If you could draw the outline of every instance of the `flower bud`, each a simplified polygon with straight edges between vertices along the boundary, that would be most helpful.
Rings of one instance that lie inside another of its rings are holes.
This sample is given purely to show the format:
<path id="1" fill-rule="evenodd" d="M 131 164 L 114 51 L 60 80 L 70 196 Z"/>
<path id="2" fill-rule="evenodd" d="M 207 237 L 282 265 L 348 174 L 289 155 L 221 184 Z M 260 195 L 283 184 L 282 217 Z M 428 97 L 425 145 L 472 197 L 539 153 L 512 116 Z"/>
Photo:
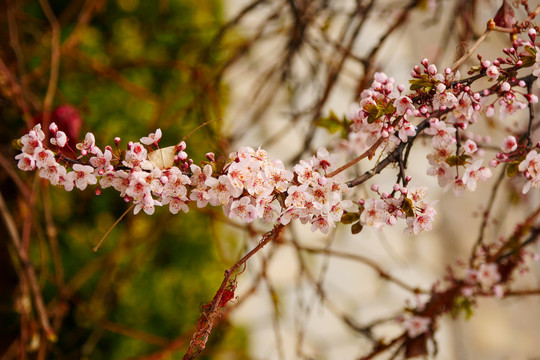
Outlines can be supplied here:
<path id="1" fill-rule="evenodd" d="M 379 186 L 376 184 L 372 184 L 371 186 L 371 190 L 375 192 L 377 192 L 379 190 Z"/>
<path id="2" fill-rule="evenodd" d="M 534 44 L 536 37 L 536 30 L 534 28 L 530 28 L 528 31 L 528 32 L 529 37 Z"/>
<path id="3" fill-rule="evenodd" d="M 53 122 L 51 123 L 50 123 L 49 127 L 49 131 L 54 134 L 55 133 L 58 131 L 58 126 Z"/>

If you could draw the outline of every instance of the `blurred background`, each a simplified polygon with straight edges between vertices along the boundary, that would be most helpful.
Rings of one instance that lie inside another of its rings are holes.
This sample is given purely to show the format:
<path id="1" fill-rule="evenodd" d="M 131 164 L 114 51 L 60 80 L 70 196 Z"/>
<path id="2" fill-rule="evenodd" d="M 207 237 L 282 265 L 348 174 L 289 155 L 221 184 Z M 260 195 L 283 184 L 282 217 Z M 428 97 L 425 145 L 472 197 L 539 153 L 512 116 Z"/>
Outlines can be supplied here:
<path id="1" fill-rule="evenodd" d="M 341 119 L 380 70 L 406 85 L 412 67 L 426 57 L 442 69 L 450 65 L 477 39 L 503 2 L 498 0 L 391 0 L 367 1 L 254 0 L 250 1 L 136 0 L 3 0 L 0 12 L 0 184 L 2 221 L 0 225 L 0 359 L 179 359 L 187 349 L 203 305 L 212 299 L 226 270 L 257 243 L 268 227 L 258 223 L 243 227 L 225 218 L 221 209 L 191 207 L 189 213 L 174 215 L 161 208 L 153 216 L 127 214 L 110 232 L 98 252 L 91 250 L 129 206 L 112 189 L 104 189 L 98 197 L 93 190 L 66 192 L 49 185 L 34 174 L 17 170 L 13 142 L 38 122 L 56 122 L 74 140 L 82 140 L 87 130 L 95 134 L 98 146 L 113 145 L 114 137 L 121 136 L 123 146 L 161 128 L 163 132 L 162 146 L 172 145 L 206 122 L 186 140 L 188 153 L 198 164 L 208 151 L 224 156 L 241 146 L 262 147 L 289 166 L 313 154 L 320 145 L 342 150 L 348 131 L 330 116 L 332 110 Z M 353 236 L 345 225 L 325 237 L 295 223 L 278 243 L 270 245 L 249 261 L 246 271 L 238 277 L 237 297 L 226 307 L 201 359 L 353 359 L 369 351 L 373 335 L 387 337 L 398 334 L 401 328 L 397 323 L 378 321 L 395 317 L 404 307 L 417 301 L 413 293 L 376 275 L 380 268 L 410 286 L 428 290 L 456 260 L 467 260 L 477 235 L 490 186 L 459 199 L 440 190 L 435 179 L 425 176 L 427 148 L 417 147 L 409 170 L 417 182 L 430 186 L 429 199 L 441 199 L 434 231 L 417 237 L 403 236 L 401 227 L 378 232 L 369 228 Z M 540 356 L 538 349 L 540 302 L 536 297 L 481 302 L 470 321 L 443 319 L 436 337 L 440 344 L 437 359 L 534 359 Z M 488 230 L 493 239 L 507 234 L 540 200 L 519 198 L 520 185 L 505 181 L 505 195 L 497 199 L 497 226 Z M 508 45 L 508 34 L 492 34 L 479 50 L 487 58 L 500 57 L 500 48 Z M 507 128 L 521 130 L 525 121 L 517 118 L 505 123 L 494 123 L 481 129 L 499 144 Z M 532 263 L 530 272 L 519 279 L 518 286 L 538 288 L 538 266 Z M 376 179 L 382 189 L 396 182 L 392 168 Z M 45 313 L 58 340 L 48 343 L 42 317 Z M 355 199 L 368 196 L 369 183 L 355 189 Z M 357 254 L 377 264 L 343 258 L 342 253 Z M 366 162 L 354 169 L 358 175 L 374 164 Z M 354 151 L 344 152 L 341 160 L 354 158 Z M 516 18 L 525 18 L 522 7 L 516 7 Z"/>

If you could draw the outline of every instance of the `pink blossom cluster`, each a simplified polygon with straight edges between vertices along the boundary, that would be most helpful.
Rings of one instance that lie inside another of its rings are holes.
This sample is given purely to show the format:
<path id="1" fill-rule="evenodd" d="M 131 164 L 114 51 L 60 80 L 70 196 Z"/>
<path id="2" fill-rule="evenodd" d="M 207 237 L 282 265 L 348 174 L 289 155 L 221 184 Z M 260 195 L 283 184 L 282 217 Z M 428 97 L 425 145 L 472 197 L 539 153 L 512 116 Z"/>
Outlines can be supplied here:
<path id="1" fill-rule="evenodd" d="M 351 128 L 352 131 L 350 140 L 360 145 L 357 151 L 364 151 L 377 142 L 381 138 L 385 138 L 385 146 L 389 151 L 401 142 L 406 142 L 409 136 L 414 136 L 416 133 L 416 128 L 412 123 L 408 121 L 408 117 L 413 115 L 416 110 L 410 97 L 401 94 L 405 88 L 402 84 L 394 88 L 395 80 L 380 71 L 374 74 L 374 80 L 370 88 L 363 91 L 361 95 L 361 100 L 358 107 L 354 107 L 348 119 L 353 122 Z"/>
<path id="2" fill-rule="evenodd" d="M 318 229 L 327 234 L 331 227 L 335 227 L 335 223 L 340 221 L 343 214 L 346 209 L 352 206 L 352 201 L 343 199 L 343 194 L 349 190 L 347 185 L 339 180 L 338 177 L 325 177 L 326 174 L 334 169 L 334 159 L 325 148 L 318 149 L 317 156 L 310 157 L 306 160 L 301 160 L 300 163 L 294 166 L 294 173 L 298 183 L 289 187 L 284 202 L 285 207 L 278 219 L 281 224 L 285 225 L 294 219 L 299 219 L 303 223 L 310 223 L 313 232 Z"/>
<path id="3" fill-rule="evenodd" d="M 129 143 L 125 152 L 114 154 L 112 147 L 108 146 L 103 151 L 95 145 L 95 136 L 87 132 L 84 141 L 76 145 L 81 155 L 74 159 L 67 158 L 62 152 L 55 153 L 44 145 L 45 135 L 39 124 L 20 139 L 22 153 L 16 156 L 19 169 L 26 171 L 38 170 L 40 177 L 47 179 L 54 185 L 62 186 L 69 192 L 75 187 L 83 190 L 89 185 L 99 183 L 100 188 L 112 187 L 127 201 L 133 201 L 135 214 L 142 210 L 148 214 L 153 214 L 156 206 L 169 205 L 169 209 L 174 215 L 180 211 L 189 212 L 188 204 L 192 201 L 200 208 L 209 205 L 222 206 L 225 214 L 232 219 L 248 223 L 258 218 L 270 223 L 277 218 L 281 224 L 287 224 L 294 219 L 299 219 L 304 223 L 311 223 L 313 231 L 318 230 L 326 233 L 340 221 L 345 209 L 351 206 L 352 202 L 343 198 L 349 187 L 336 177 L 331 178 L 324 176 L 335 167 L 335 159 L 322 147 L 316 155 L 295 166 L 293 172 L 286 169 L 279 159 L 272 160 L 264 150 L 244 147 L 229 155 L 229 160 L 218 173 L 213 154 L 208 154 L 209 162 L 202 164 L 202 168 L 189 159 L 184 141 L 177 145 L 171 153 L 159 148 L 150 154 L 145 146 L 157 146 L 161 138 L 161 130 L 142 138 L 141 142 Z M 53 122 L 50 129 L 52 136 L 50 142 L 60 150 L 67 144 L 66 139 Z M 160 158 L 173 156 L 169 162 Z M 160 161 L 151 161 L 156 158 L 156 152 Z M 117 137 L 116 146 L 121 141 Z"/>
<path id="4" fill-rule="evenodd" d="M 414 234 L 418 234 L 423 231 L 427 231 L 431 230 L 436 211 L 433 206 L 436 202 L 427 203 L 425 199 L 427 195 L 427 189 L 424 187 L 412 186 L 409 188 L 395 184 L 393 188 L 393 194 L 386 192 L 380 193 L 378 185 L 375 184 L 370 188 L 379 195 L 379 199 L 373 198 L 363 201 L 363 210 L 360 217 L 361 224 L 380 229 L 386 225 L 396 225 L 399 219 L 405 219 L 407 226 L 404 233 Z"/>

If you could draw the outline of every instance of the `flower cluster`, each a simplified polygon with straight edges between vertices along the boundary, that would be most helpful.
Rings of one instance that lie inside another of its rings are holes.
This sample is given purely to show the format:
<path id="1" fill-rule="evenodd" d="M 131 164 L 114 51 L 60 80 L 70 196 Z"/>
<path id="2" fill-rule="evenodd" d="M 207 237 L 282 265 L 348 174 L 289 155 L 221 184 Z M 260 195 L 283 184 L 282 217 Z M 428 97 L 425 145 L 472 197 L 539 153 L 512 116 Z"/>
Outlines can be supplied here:
<path id="1" fill-rule="evenodd" d="M 389 151 L 394 148 L 398 143 L 407 141 L 409 136 L 414 136 L 416 133 L 416 127 L 406 119 L 417 112 L 410 97 L 401 94 L 405 89 L 403 85 L 399 85 L 394 89 L 394 79 L 381 72 L 374 74 L 374 80 L 370 88 L 362 92 L 359 107 L 355 108 L 349 116 L 352 125 L 351 129 L 354 134 L 354 142 L 362 144 L 362 148 L 357 150 L 364 151 L 373 145 L 381 138 L 385 139 L 385 145 Z"/>
<path id="2" fill-rule="evenodd" d="M 405 232 L 411 234 L 418 234 L 423 231 L 427 231 L 431 230 L 434 217 L 436 212 L 433 206 L 436 202 L 426 203 L 427 188 L 423 187 L 412 186 L 409 188 L 395 183 L 392 194 L 386 192 L 380 193 L 378 185 L 375 184 L 370 188 L 379 195 L 379 199 L 373 198 L 363 201 L 360 217 L 360 222 L 365 225 L 379 229 L 386 225 L 396 225 L 399 219 L 405 219 L 407 225 Z M 410 177 L 407 177 L 406 182 L 410 181 Z"/>
<path id="3" fill-rule="evenodd" d="M 316 155 L 295 166 L 294 172 L 288 171 L 279 159 L 272 160 L 264 150 L 244 147 L 229 155 L 229 161 L 219 169 L 213 154 L 206 154 L 209 161 L 199 166 L 193 163 L 185 151 L 186 145 L 183 141 L 175 146 L 149 152 L 144 145 L 157 147 L 161 137 L 160 129 L 137 142 L 129 142 L 126 151 L 115 153 L 112 147 L 107 146 L 104 151 L 95 145 L 95 136 L 87 132 L 84 141 L 76 145 L 81 155 L 71 160 L 60 151 L 56 154 L 44 145 L 45 135 L 39 124 L 20 139 L 22 153 L 16 156 L 19 169 L 26 171 L 39 170 L 39 176 L 70 191 L 75 187 L 83 190 L 89 185 L 99 183 L 100 188 L 112 187 L 128 202 L 133 201 L 135 214 L 142 210 L 148 214 L 153 214 L 156 206 L 167 205 L 174 215 L 180 211 L 189 212 L 188 204 L 193 201 L 200 208 L 209 205 L 222 206 L 225 214 L 232 219 L 248 223 L 258 218 L 270 223 L 278 217 L 281 224 L 288 224 L 293 218 L 312 225 L 312 231 L 319 230 L 326 233 L 340 221 L 344 210 L 353 203 L 342 196 L 348 189 L 347 185 L 334 178 L 326 177 L 327 172 L 333 170 L 334 160 L 325 148 L 321 148 Z M 50 143 L 60 148 L 66 146 L 67 138 L 53 123 L 50 128 L 51 137 Z M 115 141 L 117 147 L 120 142 L 118 137 Z"/>
<path id="4" fill-rule="evenodd" d="M 335 227 L 335 223 L 340 221 L 345 209 L 352 207 L 352 201 L 343 199 L 343 194 L 348 191 L 348 186 L 334 177 L 330 178 L 325 176 L 326 173 L 334 168 L 334 161 L 326 149 L 320 148 L 316 155 L 306 160 L 301 160 L 299 164 L 294 167 L 294 171 L 298 184 L 291 186 L 287 189 L 287 195 L 284 201 L 285 207 L 278 220 L 281 224 L 286 225 L 293 219 L 300 219 L 302 223 L 312 223 L 312 231 L 319 229 L 324 233 L 328 233 L 330 227 Z"/>

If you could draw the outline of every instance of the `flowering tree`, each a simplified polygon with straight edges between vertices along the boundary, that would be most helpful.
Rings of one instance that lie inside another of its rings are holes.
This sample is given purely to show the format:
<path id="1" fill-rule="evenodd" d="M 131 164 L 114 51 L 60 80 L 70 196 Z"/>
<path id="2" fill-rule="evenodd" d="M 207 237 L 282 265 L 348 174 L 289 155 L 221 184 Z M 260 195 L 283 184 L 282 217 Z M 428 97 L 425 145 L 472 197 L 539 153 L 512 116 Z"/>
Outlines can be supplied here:
<path id="1" fill-rule="evenodd" d="M 71 146 L 68 131 L 47 118 L 35 125 L 16 142 L 20 151 L 15 157 L 19 170 L 33 171 L 61 191 L 114 189 L 138 216 L 152 215 L 166 209 L 177 216 L 218 206 L 230 223 L 243 228 L 258 240 L 227 270 L 213 298 L 203 306 L 184 358 L 195 359 L 205 348 L 220 320 L 249 293 L 237 294 L 236 289 L 252 259 L 270 244 L 289 244 L 297 253 L 306 280 L 316 288 L 323 303 L 352 331 L 364 336 L 368 343 L 360 356 L 366 359 L 387 353 L 391 357 L 411 358 L 437 353 L 436 334 L 443 317 L 470 316 L 479 299 L 534 295 L 540 294 L 538 289 L 520 289 L 513 284 L 537 256 L 532 247 L 540 235 L 540 208 L 537 203 L 540 180 L 540 146 L 535 106 L 538 100 L 535 90 L 540 68 L 539 46 L 536 41 L 538 27 L 535 22 L 540 6 L 531 9 L 527 1 L 503 2 L 492 14 L 483 32 L 455 62 L 446 66 L 425 57 L 412 67 L 407 84 L 397 84 L 391 75 L 377 70 L 377 53 L 388 37 L 423 5 L 435 12 L 444 6 L 436 2 L 412 1 L 399 11 L 395 21 L 367 55 L 359 58 L 352 50 L 356 37 L 376 3 L 359 1 L 350 11 L 354 36 L 345 29 L 338 45 L 326 37 L 323 45 L 312 44 L 308 27 L 316 28 L 321 17 L 345 10 L 318 3 L 300 5 L 290 2 L 294 31 L 278 67 L 283 79 L 294 80 L 294 63 L 302 44 L 311 44 L 319 55 L 325 53 L 318 46 L 333 45 L 341 58 L 328 69 L 327 78 L 317 102 L 306 111 L 308 127 L 300 152 L 291 159 L 277 159 L 262 147 L 242 145 L 227 153 L 208 152 L 204 161 L 196 162 L 190 154 L 189 136 L 179 139 L 176 145 L 160 146 L 165 127 L 138 139 L 125 140 L 121 134 L 105 147 L 96 145 L 96 135 L 89 131 L 81 141 Z M 311 231 L 335 239 L 345 227 L 354 235 L 400 227 L 405 235 L 418 236 L 433 229 L 439 220 L 437 214 L 445 204 L 431 195 L 434 188 L 410 171 L 412 162 L 435 180 L 440 189 L 462 199 L 481 188 L 489 188 L 489 195 L 483 198 L 478 233 L 467 254 L 456 264 L 449 264 L 445 275 L 425 290 L 385 271 L 376 261 L 355 253 L 308 245 L 298 239 L 294 229 L 306 224 Z M 396 314 L 359 326 L 353 315 L 335 309 L 324 290 L 323 279 L 316 279 L 302 259 L 303 253 L 316 253 L 324 256 L 349 258 L 371 267 L 383 278 L 407 291 L 413 299 Z M 339 109 L 324 117 L 324 106 L 346 61 L 357 57 L 364 68 L 351 111 Z M 496 197 L 505 186 L 519 190 L 513 195 L 523 206 L 523 216 L 511 225 L 511 231 L 492 232 Z M 480 45 L 501 32 L 506 43 L 497 56 L 489 57 L 477 52 Z M 237 24 L 261 4 L 255 1 L 239 12 L 214 39 L 222 42 L 228 29 Z M 315 146 L 314 134 L 325 131 L 341 133 L 320 146 Z M 378 329 L 388 324 L 396 325 L 398 330 L 389 335 L 378 336 Z M 52 340 L 54 335 L 45 316 L 40 324 Z M 300 341 L 296 349 L 298 357 L 310 358 Z M 466 41 L 475 31 L 464 28 L 461 40 Z M 455 13 L 466 11 L 466 2 L 459 2 Z M 266 30 L 262 29 L 246 43 L 255 42 Z M 425 157 L 416 156 L 418 147 L 425 150 Z M 518 116 L 521 120 L 513 127 L 508 124 Z M 271 15 L 264 24 L 268 26 L 275 20 Z M 322 38 L 331 34 L 322 26 Z M 267 278 L 264 265 L 260 277 Z M 214 126 L 207 122 L 200 126 Z"/>

